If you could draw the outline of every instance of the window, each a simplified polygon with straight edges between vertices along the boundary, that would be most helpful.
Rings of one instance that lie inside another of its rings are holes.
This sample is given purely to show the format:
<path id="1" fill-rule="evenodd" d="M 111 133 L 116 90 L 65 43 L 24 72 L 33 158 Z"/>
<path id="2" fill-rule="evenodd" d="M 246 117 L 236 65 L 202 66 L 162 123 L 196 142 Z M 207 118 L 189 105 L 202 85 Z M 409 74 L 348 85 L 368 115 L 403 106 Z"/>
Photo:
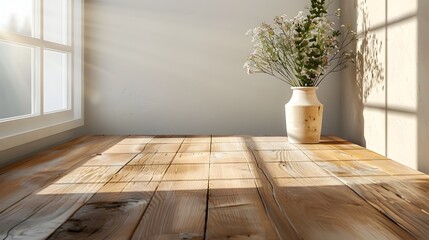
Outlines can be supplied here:
<path id="1" fill-rule="evenodd" d="M 81 28 L 82 8 L 82 0 L 0 0 L 0 62 L 0 151 L 21 144 L 74 128 L 82 125 L 82 75 L 81 71 L 82 45 L 82 32 Z"/>

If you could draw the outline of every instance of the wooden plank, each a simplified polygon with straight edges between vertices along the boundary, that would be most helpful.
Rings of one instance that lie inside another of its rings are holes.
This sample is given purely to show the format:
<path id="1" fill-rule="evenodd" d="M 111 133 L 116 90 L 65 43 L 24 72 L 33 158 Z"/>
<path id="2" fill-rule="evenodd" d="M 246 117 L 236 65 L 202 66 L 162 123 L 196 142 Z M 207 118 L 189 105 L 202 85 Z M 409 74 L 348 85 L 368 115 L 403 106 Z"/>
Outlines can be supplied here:
<path id="1" fill-rule="evenodd" d="M 275 190 L 274 186 L 275 186 L 274 182 L 271 176 L 267 175 L 267 172 L 265 166 L 259 156 L 258 151 L 254 151 L 252 154 L 253 158 L 249 159 L 252 164 L 249 165 L 251 172 L 252 172 L 256 182 L 257 189 L 263 204 L 266 212 L 270 220 L 274 225 L 280 239 L 302 239 L 291 222 L 289 218 L 281 208 L 278 201 Z"/>
<path id="2" fill-rule="evenodd" d="M 145 144 L 149 143 L 153 138 L 153 136 L 128 136 L 123 139 L 123 140 L 118 143 L 119 144 L 123 145 L 124 144 L 138 145 Z"/>
<path id="3" fill-rule="evenodd" d="M 296 146 L 300 149 L 307 150 L 329 150 L 333 149 L 342 150 L 364 150 L 365 148 L 351 142 L 338 138 L 335 137 L 334 139 L 326 139 L 328 138 L 323 139 L 317 144 L 293 144 Z"/>
<path id="4" fill-rule="evenodd" d="M 279 239 L 275 228 L 271 223 L 262 203 L 253 179 L 249 180 L 210 180 L 210 190 L 208 210 L 207 239 Z"/>
<path id="5" fill-rule="evenodd" d="M 293 150 L 289 151 L 257 151 L 261 161 L 266 162 L 266 163 L 271 162 L 279 163 L 282 162 L 291 162 L 289 161 L 300 162 L 311 161 L 302 151 L 296 150 Z"/>
<path id="6" fill-rule="evenodd" d="M 29 236 L 33 239 L 40 239 L 48 236 L 65 221 L 91 197 L 110 180 L 115 173 L 117 173 L 123 166 L 111 165 L 103 166 L 81 166 L 71 170 L 38 192 L 34 192 L 20 201 L 10 207 L 0 214 L 0 222 L 3 228 L 0 228 L 0 235 L 5 236 L 7 235 L 14 238 Z"/>
<path id="7" fill-rule="evenodd" d="M 422 174 L 421 172 L 408 168 L 397 163 L 391 160 L 376 160 L 352 161 L 349 160 L 345 161 L 318 161 L 317 164 L 324 169 L 330 172 L 336 176 L 342 177 L 347 176 L 378 176 L 401 175 L 418 174 Z"/>
<path id="8" fill-rule="evenodd" d="M 172 162 L 172 164 L 209 164 L 210 160 L 210 153 L 208 152 L 202 152 L 198 153 L 177 153 Z"/>
<path id="9" fill-rule="evenodd" d="M 340 137 L 331 135 L 325 135 L 321 136 L 320 142 L 345 142 L 348 141 Z"/>
<path id="10" fill-rule="evenodd" d="M 291 178 L 312 177 L 322 177 L 331 176 L 330 174 L 319 167 L 318 165 L 313 162 L 284 162 L 280 163 L 261 163 L 265 166 L 263 167 L 267 174 L 273 178 Z"/>
<path id="11" fill-rule="evenodd" d="M 172 136 L 157 136 L 153 138 L 149 143 L 154 144 L 179 144 L 183 143 L 184 139 L 184 137 Z"/>
<path id="12" fill-rule="evenodd" d="M 350 142 L 334 142 L 329 144 L 332 148 L 342 150 L 365 150 L 365 148 L 356 144 L 354 144 Z"/>
<path id="13" fill-rule="evenodd" d="M 423 174 L 422 172 L 412 169 L 397 162 L 392 160 L 371 160 L 369 161 L 363 161 L 364 163 L 377 168 L 389 174 L 394 175 L 406 175 L 419 174 Z"/>
<path id="14" fill-rule="evenodd" d="M 407 195 L 399 195 L 396 191 L 392 191 L 393 187 L 386 187 L 392 179 L 391 177 L 385 178 L 385 182 L 376 181 L 372 181 L 371 178 L 353 177 L 342 177 L 341 180 L 345 182 L 348 186 L 362 198 L 364 199 L 376 209 L 382 213 L 394 222 L 405 229 L 418 239 L 426 239 L 429 235 L 429 213 L 420 207 L 413 204 L 407 199 Z"/>
<path id="15" fill-rule="evenodd" d="M 280 151 L 285 150 L 297 150 L 297 147 L 290 143 L 286 142 L 272 142 L 274 141 L 266 142 L 255 142 L 247 141 L 248 145 L 254 150 L 261 151 L 276 150 Z"/>
<path id="16" fill-rule="evenodd" d="M 103 184 L 52 184 L 38 192 L 28 196 L 21 201 L 15 204 L 0 214 L 0 238 L 5 239 L 42 239 L 46 238 L 53 232 L 79 208 L 103 186 Z"/>
<path id="17" fill-rule="evenodd" d="M 146 208 L 159 182 L 131 182 L 129 183 L 109 183 L 102 188 L 81 208 L 59 228 L 51 235 L 50 239 L 130 239 Z"/>
<path id="18" fill-rule="evenodd" d="M 192 180 L 207 180 L 208 178 L 209 168 L 209 164 L 179 164 L 173 165 L 172 163 L 168 169 L 163 179 L 163 181 L 171 181 Z"/>
<path id="19" fill-rule="evenodd" d="M 141 221 L 135 231 L 132 239 L 203 239 L 206 214 L 206 207 L 208 180 L 203 181 L 164 181 L 160 184 Z"/>
<path id="20" fill-rule="evenodd" d="M 303 239 L 387 239 L 414 239 L 411 235 L 383 215 L 354 193 L 346 186 L 343 183 L 332 177 L 326 177 L 324 178 L 292 178 L 276 179 L 276 195 L 279 199 L 279 203 L 290 218 L 293 224 Z"/>
<path id="21" fill-rule="evenodd" d="M 139 154 L 130 162 L 126 165 L 141 165 L 146 164 L 144 165 L 162 164 L 166 165 L 170 164 L 176 153 L 141 153 L 143 154 Z"/>
<path id="22" fill-rule="evenodd" d="M 3 185 L 0 189 L 0 212 L 1 212 L 38 189 L 53 181 L 66 172 L 85 162 L 85 161 L 115 144 L 123 138 L 121 137 L 112 137 L 97 136 L 93 137 L 82 137 L 58 146 L 31 157 L 26 161 L 1 169 L 0 181 Z"/>
<path id="23" fill-rule="evenodd" d="M 127 166 L 123 167 L 120 171 L 115 174 L 109 182 L 120 182 L 141 181 L 145 182 L 152 181 L 160 181 L 164 175 L 169 165 L 135 165 L 133 166 Z"/>
<path id="24" fill-rule="evenodd" d="M 316 161 L 337 160 L 383 160 L 387 159 L 387 158 L 381 155 L 371 151 L 365 149 L 362 149 L 358 150 L 303 150 L 304 153 L 312 160 Z"/>
<path id="25" fill-rule="evenodd" d="M 376 209 L 405 229 L 418 239 L 423 239 L 429 235 L 429 208 L 428 204 L 422 204 L 421 199 L 427 198 L 427 192 L 423 193 L 417 188 L 398 181 L 398 176 L 393 177 L 389 174 L 413 174 L 418 177 L 422 175 L 420 172 L 406 168 L 390 160 L 383 160 L 377 167 L 371 166 L 375 161 L 362 161 L 350 163 L 346 161 L 338 164 L 337 161 L 333 162 L 319 162 L 318 164 L 341 180 L 363 199 L 364 199 Z M 429 181 L 423 180 L 427 183 L 418 186 L 426 185 L 429 190 Z M 365 175 L 371 175 L 374 177 L 361 177 Z M 373 174 L 368 174 L 370 168 Z"/>
<path id="26" fill-rule="evenodd" d="M 123 166 L 125 165 L 133 159 L 138 154 L 128 153 L 115 153 L 111 154 L 108 153 L 104 154 L 99 154 L 90 159 L 81 166 Z"/>
<path id="27" fill-rule="evenodd" d="M 154 143 L 150 143 L 146 145 L 143 151 L 145 153 L 176 153 L 180 147 L 182 145 L 179 143 L 158 143 L 152 144 Z"/>
<path id="28" fill-rule="evenodd" d="M 190 144 L 182 144 L 178 152 L 182 153 L 191 152 L 191 153 L 194 152 L 194 153 L 199 152 L 210 152 L 210 143 L 192 143 Z"/>
<path id="29" fill-rule="evenodd" d="M 242 143 L 246 141 L 246 137 L 242 136 L 212 136 L 212 143 Z"/>
<path id="30" fill-rule="evenodd" d="M 211 155 L 210 163 L 212 164 L 223 163 L 241 163 L 252 162 L 253 160 L 253 155 L 248 151 L 241 151 L 239 152 L 212 152 Z"/>
<path id="31" fill-rule="evenodd" d="M 97 183 L 107 183 L 112 177 L 116 173 L 123 167 L 121 166 L 83 166 L 75 169 L 62 176 L 58 179 L 53 182 L 59 184 L 68 184 Z"/>
<path id="32" fill-rule="evenodd" d="M 142 152 L 145 147 L 145 144 L 125 144 L 121 145 L 117 144 L 115 145 L 103 152 L 104 153 L 138 153 Z"/>
<path id="33" fill-rule="evenodd" d="M 331 150 L 335 149 L 331 144 L 327 143 L 321 143 L 323 142 L 316 144 L 294 144 L 298 149 L 305 150 Z"/>
<path id="34" fill-rule="evenodd" d="M 429 175 L 424 174 L 420 175 L 408 175 L 395 176 L 390 178 L 386 177 L 372 177 L 366 178 L 370 180 L 375 184 L 378 184 L 387 190 L 393 192 L 399 197 L 403 199 L 407 202 L 414 205 L 419 208 L 425 213 L 429 213 L 429 203 L 428 199 L 429 185 Z"/>
<path id="35" fill-rule="evenodd" d="M 239 142 L 231 142 L 229 143 L 212 143 L 211 147 L 211 151 L 214 152 L 222 152 L 239 151 L 247 151 L 249 150 L 246 144 Z"/>
<path id="36" fill-rule="evenodd" d="M 248 141 L 259 142 L 288 142 L 288 138 L 284 136 L 252 136 L 245 139 Z"/>
<path id="37" fill-rule="evenodd" d="M 214 179 L 218 180 L 225 179 L 253 179 L 254 177 L 249 167 L 249 163 L 225 163 L 223 164 L 212 164 L 210 167 L 210 179 Z"/>
<path id="38" fill-rule="evenodd" d="M 184 138 L 183 144 L 196 143 L 211 143 L 211 136 L 209 135 L 198 135 L 196 136 L 186 136 L 185 140 Z"/>

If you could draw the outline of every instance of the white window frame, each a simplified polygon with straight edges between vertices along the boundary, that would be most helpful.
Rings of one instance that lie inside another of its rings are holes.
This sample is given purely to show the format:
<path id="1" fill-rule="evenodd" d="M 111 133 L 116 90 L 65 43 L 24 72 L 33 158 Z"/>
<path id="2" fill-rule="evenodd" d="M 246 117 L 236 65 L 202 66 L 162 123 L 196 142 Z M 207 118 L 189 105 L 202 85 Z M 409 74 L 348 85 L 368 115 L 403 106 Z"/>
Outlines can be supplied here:
<path id="1" fill-rule="evenodd" d="M 69 45 L 65 45 L 42 40 L 43 36 L 43 21 L 37 21 L 37 16 L 35 24 L 39 25 L 41 35 L 36 31 L 35 37 L 30 37 L 8 32 L 0 31 L 0 41 L 8 43 L 34 47 L 35 51 L 39 51 L 34 55 L 39 58 L 35 63 L 33 76 L 36 80 L 33 90 L 36 97 L 32 105 L 33 113 L 29 115 L 21 116 L 5 119 L 0 119 L 0 151 L 1 151 L 27 143 L 53 135 L 82 126 L 84 122 L 83 117 L 83 63 L 83 0 L 70 0 L 71 12 L 71 24 L 69 33 Z M 68 74 L 68 105 L 67 109 L 54 112 L 44 113 L 43 108 L 43 49 L 69 53 L 69 63 L 71 71 Z M 41 9 L 35 7 L 36 15 L 42 20 L 43 0 L 37 0 Z"/>

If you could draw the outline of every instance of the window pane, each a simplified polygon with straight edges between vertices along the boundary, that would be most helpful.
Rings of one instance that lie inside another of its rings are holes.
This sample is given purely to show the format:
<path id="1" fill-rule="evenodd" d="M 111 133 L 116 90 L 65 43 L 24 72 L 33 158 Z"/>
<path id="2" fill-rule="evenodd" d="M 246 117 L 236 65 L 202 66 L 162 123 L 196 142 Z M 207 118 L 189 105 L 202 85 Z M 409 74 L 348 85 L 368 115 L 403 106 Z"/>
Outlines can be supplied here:
<path id="1" fill-rule="evenodd" d="M 33 0 L 0 0 L 0 30 L 5 31 L 13 32 L 28 36 L 33 36 L 34 16 L 34 7 Z"/>
<path id="2" fill-rule="evenodd" d="M 69 27 L 68 10 L 69 0 L 44 0 L 44 40 L 50 41 L 62 44 L 68 44 L 68 33 Z"/>
<path id="3" fill-rule="evenodd" d="M 33 113 L 32 107 L 33 95 L 32 97 L 33 89 L 33 77 L 32 70 L 33 52 L 32 48 L 22 46 L 3 43 L 0 42 L 0 119 L 14 117 L 31 114 Z"/>
<path id="4" fill-rule="evenodd" d="M 43 92 L 44 100 L 44 113 L 49 112 L 67 109 L 68 107 L 68 65 L 68 56 L 66 53 L 56 52 L 57 51 L 44 50 L 44 67 L 43 65 L 44 77 L 43 85 L 44 93 Z"/>

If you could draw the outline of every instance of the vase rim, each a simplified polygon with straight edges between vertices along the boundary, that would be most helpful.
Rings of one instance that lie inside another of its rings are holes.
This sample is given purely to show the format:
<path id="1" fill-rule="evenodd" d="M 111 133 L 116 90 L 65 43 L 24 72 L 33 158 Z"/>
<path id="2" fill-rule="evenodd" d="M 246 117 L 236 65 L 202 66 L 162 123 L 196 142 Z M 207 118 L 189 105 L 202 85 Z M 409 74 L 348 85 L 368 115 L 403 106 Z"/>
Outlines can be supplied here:
<path id="1" fill-rule="evenodd" d="M 291 87 L 292 90 L 316 90 L 319 88 L 315 86 L 309 87 L 304 87 L 300 86 L 302 87 Z"/>

